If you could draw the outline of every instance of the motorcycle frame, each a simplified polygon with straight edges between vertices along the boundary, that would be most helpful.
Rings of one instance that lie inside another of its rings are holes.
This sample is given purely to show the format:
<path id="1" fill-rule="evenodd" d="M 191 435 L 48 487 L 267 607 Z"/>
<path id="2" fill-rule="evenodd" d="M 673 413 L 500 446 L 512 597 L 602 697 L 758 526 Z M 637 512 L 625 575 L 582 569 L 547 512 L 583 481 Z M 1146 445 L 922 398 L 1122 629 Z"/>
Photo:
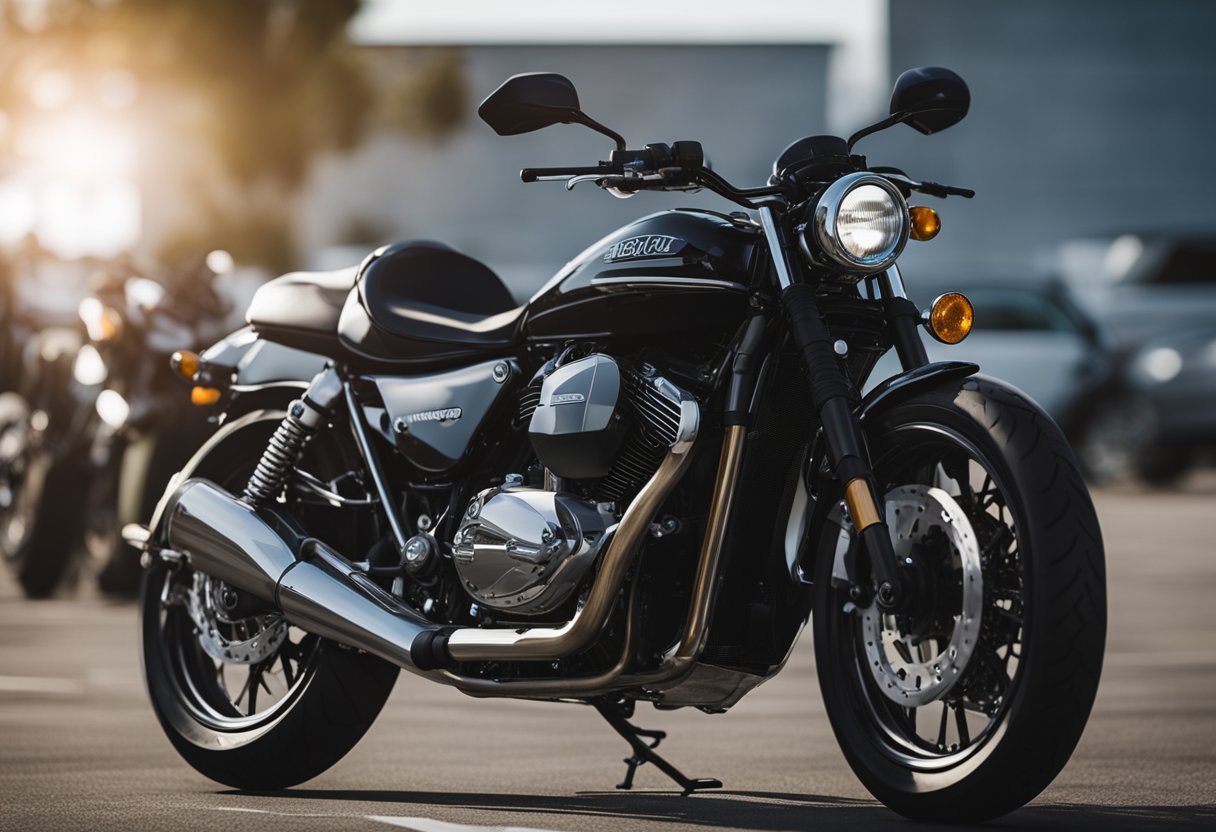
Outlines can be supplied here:
<path id="1" fill-rule="evenodd" d="M 722 440 L 703 537 L 699 546 L 692 596 L 677 638 L 662 654 L 658 666 L 640 670 L 630 666 L 638 633 L 635 586 L 627 590 L 625 633 L 620 656 L 610 668 L 587 676 L 492 679 L 461 674 L 449 666 L 411 668 L 433 679 L 480 697 L 589 700 L 626 691 L 652 698 L 680 685 L 693 673 L 705 649 L 723 567 L 723 551 L 740 479 L 750 425 L 763 403 L 765 373 L 791 336 L 778 314 L 771 287 L 783 290 L 795 284 L 815 285 L 818 276 L 792 252 L 783 229 L 785 218 L 770 204 L 759 209 L 763 234 L 751 265 L 750 315 L 727 351 Z M 659 498 L 624 530 L 632 540 L 619 559 L 602 568 L 592 585 L 591 601 L 563 628 L 529 628 L 522 637 L 514 630 L 503 631 L 500 640 L 475 627 L 467 640 L 455 634 L 445 646 L 454 661 L 553 659 L 577 653 L 594 643 L 611 615 L 650 520 L 681 474 L 691 451 L 654 477 L 664 482 Z M 908 315 L 909 303 L 898 268 L 894 266 L 862 280 L 849 298 L 882 306 L 886 341 L 897 350 L 904 372 L 884 382 L 848 414 L 857 429 L 876 414 L 918 392 L 976 370 L 975 365 L 953 361 L 928 365 L 918 331 L 919 315 Z M 346 408 L 356 447 L 371 478 L 375 499 L 383 508 L 392 541 L 400 552 L 409 536 L 393 506 L 400 504 L 392 492 L 391 480 L 373 440 L 356 389 L 361 378 L 336 367 L 342 384 L 337 406 Z M 815 539 L 827 515 L 815 508 L 836 504 L 845 494 L 844 486 L 828 479 L 814 502 L 802 508 L 803 517 L 792 518 L 793 506 L 781 520 L 786 524 L 802 520 L 802 539 Z M 299 384 L 271 382 L 233 386 L 230 393 L 253 404 L 300 393 Z M 234 367 L 257 340 L 246 337 L 212 362 L 215 369 Z M 822 459 L 832 441 L 830 424 L 817 419 L 809 457 Z M 804 583 L 808 568 L 793 569 L 790 580 Z M 770 677 L 784 667 L 784 659 L 758 678 Z M 800 631 L 810 613 L 809 600 L 797 626 Z M 790 650 L 798 636 L 796 631 L 787 634 Z M 860 386 L 864 378 L 850 380 Z"/>

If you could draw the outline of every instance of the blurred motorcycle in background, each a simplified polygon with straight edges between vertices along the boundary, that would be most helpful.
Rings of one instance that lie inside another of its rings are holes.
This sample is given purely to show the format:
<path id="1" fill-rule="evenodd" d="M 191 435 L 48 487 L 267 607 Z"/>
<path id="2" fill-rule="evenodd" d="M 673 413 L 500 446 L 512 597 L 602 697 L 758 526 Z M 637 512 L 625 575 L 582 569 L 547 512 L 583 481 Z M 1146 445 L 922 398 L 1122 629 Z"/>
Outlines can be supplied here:
<path id="1" fill-rule="evenodd" d="M 139 564 L 117 534 L 121 524 L 149 516 L 164 485 L 213 429 L 205 416 L 174 392 L 169 356 L 181 348 L 209 342 L 227 327 L 231 306 L 215 291 L 215 277 L 224 271 L 225 258 L 212 253 L 207 260 L 169 272 L 159 281 L 136 275 L 126 263 L 118 262 L 94 276 L 90 295 L 80 301 L 74 326 L 40 329 L 25 349 L 20 392 L 0 397 L 0 549 L 28 597 L 50 596 L 77 566 L 75 556 L 83 551 L 93 563 L 103 593 L 130 596 L 138 590 Z"/>

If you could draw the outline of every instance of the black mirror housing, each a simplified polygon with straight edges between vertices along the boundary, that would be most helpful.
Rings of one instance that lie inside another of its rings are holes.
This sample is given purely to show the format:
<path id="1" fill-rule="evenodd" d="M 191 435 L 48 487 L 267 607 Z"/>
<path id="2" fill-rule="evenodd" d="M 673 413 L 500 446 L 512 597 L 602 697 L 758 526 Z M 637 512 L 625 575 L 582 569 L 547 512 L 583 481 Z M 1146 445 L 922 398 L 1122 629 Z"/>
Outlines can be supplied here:
<path id="1" fill-rule="evenodd" d="M 965 82 L 957 73 L 943 67 L 922 67 L 908 70 L 901 74 L 895 84 L 890 103 L 890 114 L 923 134 L 933 134 L 960 122 L 968 112 L 970 100 L 969 90 Z"/>
<path id="2" fill-rule="evenodd" d="M 478 116 L 500 135 L 505 136 L 530 132 L 561 123 L 577 122 L 582 119 L 577 92 L 571 82 L 563 76 L 555 73 L 528 73 L 512 76 L 482 102 L 478 109 Z"/>

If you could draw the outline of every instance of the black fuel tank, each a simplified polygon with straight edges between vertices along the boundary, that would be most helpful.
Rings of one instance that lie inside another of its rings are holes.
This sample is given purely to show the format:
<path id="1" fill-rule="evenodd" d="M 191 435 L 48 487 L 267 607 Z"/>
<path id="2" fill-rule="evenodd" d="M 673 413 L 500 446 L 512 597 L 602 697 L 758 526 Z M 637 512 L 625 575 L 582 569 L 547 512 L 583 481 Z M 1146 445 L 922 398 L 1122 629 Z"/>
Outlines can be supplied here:
<path id="1" fill-rule="evenodd" d="M 761 231 L 749 220 L 696 209 L 676 209 L 646 216 L 601 239 L 565 266 L 529 304 L 524 329 L 527 338 L 538 341 L 559 341 L 565 339 L 638 339 L 679 341 L 700 330 L 718 330 L 736 325 L 746 310 L 752 260 Z"/>

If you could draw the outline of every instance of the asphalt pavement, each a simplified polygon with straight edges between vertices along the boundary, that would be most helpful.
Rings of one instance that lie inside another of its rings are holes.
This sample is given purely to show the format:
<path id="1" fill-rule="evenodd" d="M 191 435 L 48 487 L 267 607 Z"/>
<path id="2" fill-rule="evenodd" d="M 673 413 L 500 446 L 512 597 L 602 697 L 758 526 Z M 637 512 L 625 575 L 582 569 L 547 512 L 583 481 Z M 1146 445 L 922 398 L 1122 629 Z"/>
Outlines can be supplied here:
<path id="1" fill-rule="evenodd" d="M 181 761 L 161 733 L 142 690 L 134 605 L 106 603 L 83 588 L 66 598 L 36 603 L 22 600 L 8 576 L 0 577 L 0 830 L 272 829 L 283 830 L 408 828 L 425 832 L 456 832 L 467 829 L 668 832 L 711 829 L 754 830 L 916 829 L 871 799 L 848 769 L 832 737 L 816 687 L 809 635 L 804 636 L 788 669 L 723 716 L 639 708 L 637 723 L 670 732 L 662 750 L 690 775 L 719 777 L 725 789 L 683 798 L 650 766 L 640 768 L 633 793 L 613 789 L 624 773 L 625 745 L 591 709 L 575 705 L 475 700 L 404 674 L 378 722 L 355 750 L 330 771 L 297 789 L 257 794 L 234 791 L 206 780 Z M 1000 829 L 1135 829 L 1216 825 L 1216 643 L 1216 481 L 1209 477 L 1180 494 L 1104 492 L 1097 499 L 1109 560 L 1110 623 L 1107 659 L 1097 703 L 1084 738 L 1066 769 L 1034 803 L 991 826 Z"/>

